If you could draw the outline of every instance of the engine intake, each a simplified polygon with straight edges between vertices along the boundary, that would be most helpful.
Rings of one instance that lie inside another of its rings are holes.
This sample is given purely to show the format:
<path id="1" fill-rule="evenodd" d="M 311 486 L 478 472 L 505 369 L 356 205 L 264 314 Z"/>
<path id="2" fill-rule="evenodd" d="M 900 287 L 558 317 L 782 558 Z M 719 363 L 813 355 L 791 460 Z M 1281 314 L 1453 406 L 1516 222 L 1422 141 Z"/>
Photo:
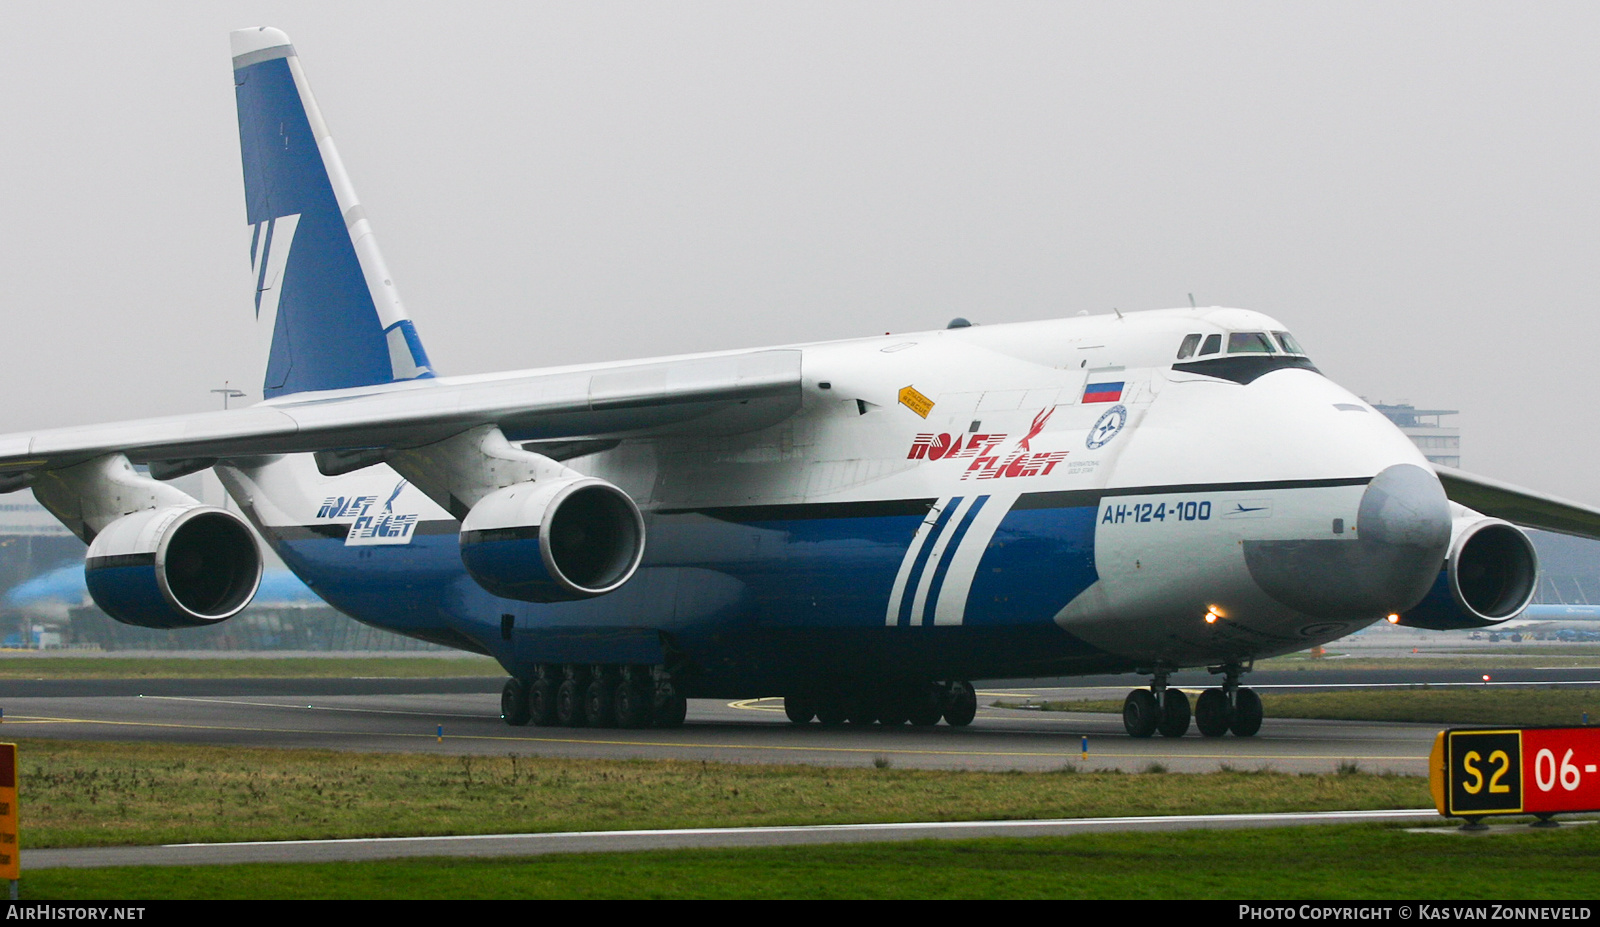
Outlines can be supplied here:
<path id="1" fill-rule="evenodd" d="M 91 541 L 86 560 L 86 583 L 95 603 L 113 618 L 127 624 L 156 629 L 208 626 L 232 617 L 249 604 L 260 584 L 263 562 L 255 540 L 243 519 L 231 512 L 205 505 L 163 507 L 126 515 L 110 523 Z"/>
<path id="2" fill-rule="evenodd" d="M 523 601 L 556 602 L 593 597 L 614 591 L 632 577 L 642 560 L 645 532 L 642 516 L 633 500 L 616 486 L 598 478 L 583 478 L 519 483 L 490 493 L 474 505 L 462 522 L 460 540 L 462 560 L 472 578 L 494 595 Z"/>
<path id="3" fill-rule="evenodd" d="M 1538 570 L 1537 555 L 1525 532 L 1502 520 L 1475 515 L 1455 520 L 1449 557 L 1428 595 L 1417 605 L 1400 616 L 1399 625 L 1434 630 L 1461 630 L 1492 626 L 1514 617 L 1525 609 L 1535 593 Z"/>

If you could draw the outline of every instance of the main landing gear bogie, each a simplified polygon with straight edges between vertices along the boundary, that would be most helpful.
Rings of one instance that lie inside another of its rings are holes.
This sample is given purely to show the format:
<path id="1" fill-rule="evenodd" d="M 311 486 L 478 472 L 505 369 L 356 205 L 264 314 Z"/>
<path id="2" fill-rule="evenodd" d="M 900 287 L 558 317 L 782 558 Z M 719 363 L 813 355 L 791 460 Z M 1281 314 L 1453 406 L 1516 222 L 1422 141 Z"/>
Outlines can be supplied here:
<path id="1" fill-rule="evenodd" d="M 858 728 L 877 724 L 881 728 L 898 728 L 908 723 L 916 727 L 931 727 L 943 720 L 952 727 L 961 727 L 971 723 L 977 711 L 977 697 L 971 683 L 963 680 L 927 683 L 909 683 L 864 690 L 795 691 L 784 695 L 784 710 L 789 720 L 796 725 L 808 725 L 814 718 L 822 727 L 836 727 L 847 723 Z"/>
<path id="2" fill-rule="evenodd" d="M 1153 689 L 1139 689 L 1131 691 L 1124 702 L 1123 715 L 1125 727 L 1131 737 L 1147 738 L 1158 732 L 1167 737 L 1181 737 L 1187 732 L 1190 722 L 1190 707 L 1187 697 L 1180 689 L 1165 688 L 1158 693 Z"/>
<path id="3" fill-rule="evenodd" d="M 547 664 L 536 667 L 531 676 L 509 678 L 502 689 L 501 718 L 512 726 L 609 727 L 633 728 L 681 726 L 686 715 L 687 701 L 661 667 L 628 665 Z"/>
<path id="4" fill-rule="evenodd" d="M 1234 702 L 1230 704 L 1226 691 L 1221 688 L 1212 688 L 1202 693 L 1196 705 L 1195 720 L 1201 734 L 1207 737 L 1220 737 L 1231 731 L 1238 737 L 1254 736 L 1262 725 L 1264 714 L 1260 697 L 1250 688 L 1238 688 L 1234 694 Z"/>
<path id="5" fill-rule="evenodd" d="M 1261 700 L 1254 690 L 1238 686 L 1239 667 L 1231 665 L 1212 670 L 1226 674 L 1223 686 L 1202 691 L 1193 707 L 1192 720 L 1204 737 L 1221 737 L 1231 730 L 1237 737 L 1252 737 L 1260 730 L 1264 715 Z M 1182 737 L 1187 731 L 1191 721 L 1191 707 L 1186 693 L 1167 685 L 1165 672 L 1155 673 L 1151 688 L 1132 690 L 1124 701 L 1123 718 L 1126 731 L 1133 738 L 1147 738 L 1158 732 L 1167 737 Z"/>

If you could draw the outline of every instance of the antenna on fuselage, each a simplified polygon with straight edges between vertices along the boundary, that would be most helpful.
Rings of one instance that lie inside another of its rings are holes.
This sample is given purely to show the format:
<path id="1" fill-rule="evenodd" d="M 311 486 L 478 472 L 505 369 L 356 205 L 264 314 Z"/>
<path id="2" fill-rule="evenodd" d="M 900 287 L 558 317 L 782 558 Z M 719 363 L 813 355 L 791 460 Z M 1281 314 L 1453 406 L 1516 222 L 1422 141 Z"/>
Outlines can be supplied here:
<path id="1" fill-rule="evenodd" d="M 1191 307 L 1192 308 L 1196 308 L 1196 304 L 1195 299 L 1192 292 L 1188 293 L 1188 297 Z"/>
<path id="2" fill-rule="evenodd" d="M 1119 320 L 1123 319 L 1124 317 L 1123 315 L 1117 307 L 1113 307 L 1113 311 L 1116 315 Z"/>

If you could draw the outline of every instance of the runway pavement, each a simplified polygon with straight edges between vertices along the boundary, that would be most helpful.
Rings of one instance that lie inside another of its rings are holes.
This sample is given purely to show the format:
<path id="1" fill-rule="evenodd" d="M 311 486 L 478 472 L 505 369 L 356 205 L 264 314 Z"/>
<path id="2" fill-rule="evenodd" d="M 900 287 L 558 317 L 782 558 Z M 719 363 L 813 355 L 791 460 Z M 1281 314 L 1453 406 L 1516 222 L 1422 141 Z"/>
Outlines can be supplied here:
<path id="1" fill-rule="evenodd" d="M 1156 761 L 1174 771 L 1208 771 L 1224 766 L 1325 772 L 1352 761 L 1369 770 L 1421 774 L 1438 725 L 1268 719 L 1256 738 L 1202 738 L 1193 730 L 1184 738 L 1127 738 L 1119 716 L 991 708 L 992 702 L 1121 696 L 1135 681 L 1132 676 L 1074 680 L 1076 687 L 980 684 L 980 712 L 969 728 L 796 727 L 786 722 L 780 699 L 693 700 L 683 728 L 642 730 L 509 727 L 498 719 L 498 678 L 435 679 L 53 680 L 0 682 L 0 736 L 313 748 L 360 751 L 542 755 L 582 758 L 654 758 L 827 765 L 866 765 L 885 761 L 900 767 L 1007 770 L 1056 769 L 1069 762 L 1084 770 L 1110 768 L 1137 771 Z M 1262 690 L 1415 684 L 1419 673 L 1320 671 L 1260 673 L 1250 680 Z M 1596 670 L 1497 670 L 1496 677 L 1553 684 L 1600 685 Z M 1426 675 L 1433 684 L 1470 681 L 1473 672 L 1445 670 Z M 1191 684 L 1211 682 L 1201 673 Z"/>

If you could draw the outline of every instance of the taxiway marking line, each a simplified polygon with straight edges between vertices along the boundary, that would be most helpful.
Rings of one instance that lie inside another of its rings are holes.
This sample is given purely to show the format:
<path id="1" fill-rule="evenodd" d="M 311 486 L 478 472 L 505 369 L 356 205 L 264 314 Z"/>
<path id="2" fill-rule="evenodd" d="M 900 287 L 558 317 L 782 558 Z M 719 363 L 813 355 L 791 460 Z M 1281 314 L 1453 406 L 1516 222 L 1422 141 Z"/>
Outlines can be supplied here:
<path id="1" fill-rule="evenodd" d="M 410 710 L 356 707 L 320 706 L 296 703 L 288 704 L 269 702 L 258 702 L 212 697 L 154 696 L 140 695 L 136 698 L 152 700 L 207 703 L 244 706 L 249 707 L 266 707 L 296 710 L 314 710 L 340 712 L 383 714 L 398 714 L 432 718 L 449 718 L 482 719 L 482 714 L 449 714 L 433 712 L 419 712 Z"/>
<path id="2" fill-rule="evenodd" d="M 898 749 L 880 746 L 867 748 L 782 744 L 741 744 L 508 736 L 473 734 L 446 734 L 448 740 L 514 743 L 541 743 L 598 746 L 668 748 L 686 750 L 737 750 L 915 756 L 1030 757 L 1072 758 L 1080 753 L 1075 744 L 1064 744 L 1061 751 L 1005 751 Z M 25 723 L 80 724 L 249 733 L 318 735 L 333 737 L 362 737 L 436 740 L 435 732 L 360 732 L 336 730 L 266 728 L 145 721 L 120 721 L 19 715 L 15 720 Z M 1346 753 L 1323 755 L 1297 754 L 1179 754 L 1091 751 L 1091 758 L 1262 760 L 1349 760 L 1426 762 L 1427 755 L 1353 755 Z"/>

